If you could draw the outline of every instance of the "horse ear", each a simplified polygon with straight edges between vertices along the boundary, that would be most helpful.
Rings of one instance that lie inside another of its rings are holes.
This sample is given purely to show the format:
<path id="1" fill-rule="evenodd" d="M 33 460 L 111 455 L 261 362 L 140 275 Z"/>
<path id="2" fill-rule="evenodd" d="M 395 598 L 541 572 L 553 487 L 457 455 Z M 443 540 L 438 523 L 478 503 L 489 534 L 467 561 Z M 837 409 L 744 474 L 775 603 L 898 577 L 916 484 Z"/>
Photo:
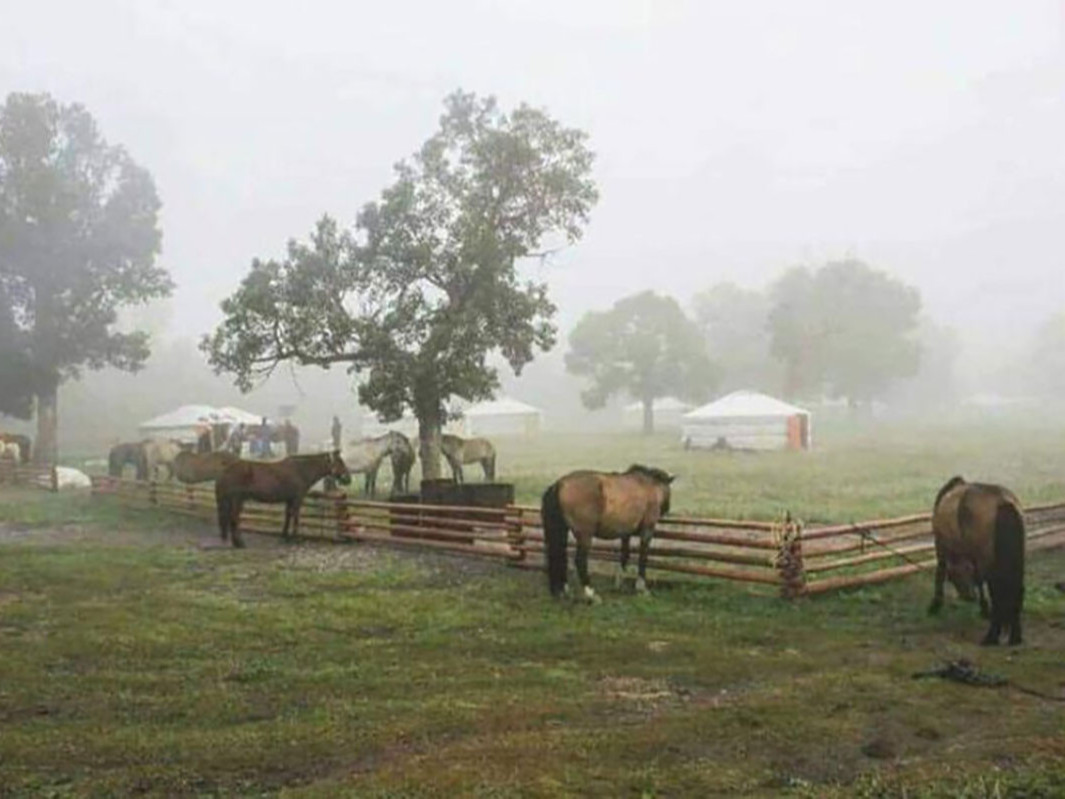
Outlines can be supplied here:
<path id="1" fill-rule="evenodd" d="M 672 484 L 678 477 L 678 475 L 672 474 L 671 474 L 667 476 L 667 484 Z"/>

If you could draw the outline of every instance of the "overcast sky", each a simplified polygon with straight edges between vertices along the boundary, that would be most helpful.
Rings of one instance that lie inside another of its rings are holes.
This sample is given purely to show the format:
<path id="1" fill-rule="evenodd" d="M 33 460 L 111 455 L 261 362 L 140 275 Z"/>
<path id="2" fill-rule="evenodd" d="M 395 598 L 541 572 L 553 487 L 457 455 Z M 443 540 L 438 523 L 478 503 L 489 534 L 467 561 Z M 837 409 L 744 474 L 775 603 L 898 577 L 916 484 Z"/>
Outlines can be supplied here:
<path id="1" fill-rule="evenodd" d="M 123 144 L 155 177 L 164 206 L 164 263 L 179 284 L 172 306 L 171 332 L 197 336 L 218 322 L 217 303 L 237 285 L 253 256 L 280 255 L 287 237 L 305 235 L 323 211 L 347 221 L 391 179 L 391 164 L 413 152 L 434 130 L 444 96 L 456 88 L 496 94 L 506 107 L 525 100 L 590 133 L 601 197 L 584 241 L 540 271 L 550 280 L 565 329 L 584 311 L 648 286 L 681 298 L 723 279 L 760 286 L 791 264 L 854 254 L 919 286 L 931 314 L 962 329 L 970 340 L 999 338 L 1002 330 L 980 326 L 1015 318 L 1026 329 L 1065 301 L 1065 20 L 1060 2 L 709 2 L 554 0 L 292 3 L 173 0 L 93 0 L 89 3 L 0 0 L 0 91 L 42 91 L 87 105 L 109 140 Z"/>

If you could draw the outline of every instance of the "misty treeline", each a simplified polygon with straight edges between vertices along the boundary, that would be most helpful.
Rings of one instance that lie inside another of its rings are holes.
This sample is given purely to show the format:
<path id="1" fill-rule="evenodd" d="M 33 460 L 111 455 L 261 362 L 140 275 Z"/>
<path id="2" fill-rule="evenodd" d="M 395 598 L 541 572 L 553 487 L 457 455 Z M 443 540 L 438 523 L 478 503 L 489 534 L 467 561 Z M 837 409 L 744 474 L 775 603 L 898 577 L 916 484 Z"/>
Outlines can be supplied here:
<path id="1" fill-rule="evenodd" d="M 612 395 L 626 395 L 642 403 L 645 433 L 653 430 L 653 400 L 672 396 L 699 403 L 711 394 L 736 389 L 756 389 L 798 400 L 844 399 L 852 409 L 866 408 L 874 401 L 896 397 L 904 384 L 910 400 L 932 404 L 952 399 L 955 388 L 954 363 L 960 347 L 954 332 L 937 326 L 921 314 L 921 301 L 918 290 L 854 258 L 813 267 L 792 267 L 763 290 L 741 288 L 731 283 L 719 283 L 693 297 L 690 317 L 675 299 L 645 291 L 619 301 L 609 310 L 587 313 L 570 334 L 566 366 L 571 373 L 588 378 L 590 386 L 581 396 L 588 408 L 602 408 Z"/>
<path id="2" fill-rule="evenodd" d="M 338 365 L 356 377 L 360 402 L 388 422 L 410 409 L 418 418 L 428 476 L 437 473 L 439 436 L 453 397 L 476 402 L 504 387 L 560 411 L 579 395 L 588 407 L 600 407 L 616 395 L 643 402 L 648 429 L 653 399 L 673 395 L 698 401 L 734 388 L 754 388 L 805 401 L 837 396 L 858 407 L 879 399 L 931 406 L 954 399 L 958 336 L 923 315 L 917 290 L 855 259 L 791 269 L 762 290 L 715 284 L 693 298 L 688 311 L 670 297 L 646 290 L 586 316 L 570 334 L 564 365 L 557 355 L 533 362 L 556 345 L 555 310 L 544 283 L 528 278 L 520 266 L 579 240 L 598 197 L 586 135 L 524 104 L 507 113 L 491 99 L 458 92 L 447 98 L 438 128 L 418 151 L 395 168 L 394 181 L 360 211 L 350 228 L 324 215 L 307 240 L 292 240 L 283 259 L 255 259 L 237 291 L 223 303 L 224 321 L 196 350 L 188 339 L 172 342 L 152 359 L 145 325 L 122 324 L 129 311 L 169 296 L 171 277 L 155 263 L 161 249 L 160 204 L 151 175 L 121 147 L 107 142 L 87 109 L 42 95 L 12 93 L 0 109 L 0 414 L 11 420 L 37 420 L 37 459 L 55 460 L 60 386 L 95 370 L 103 375 L 74 390 L 76 422 L 99 437 L 128 431 L 145 416 L 187 401 L 233 401 L 239 397 L 212 375 L 203 360 L 263 401 L 282 397 L 261 382 L 278 367 L 296 368 L 308 386 L 306 404 L 324 416 L 350 400 L 348 374 L 318 379 L 305 370 Z M 1065 378 L 1065 311 L 1042 322 L 1028 352 L 1016 360 L 1000 393 L 1035 392 L 1060 399 Z M 150 379 L 122 376 L 147 368 Z"/>

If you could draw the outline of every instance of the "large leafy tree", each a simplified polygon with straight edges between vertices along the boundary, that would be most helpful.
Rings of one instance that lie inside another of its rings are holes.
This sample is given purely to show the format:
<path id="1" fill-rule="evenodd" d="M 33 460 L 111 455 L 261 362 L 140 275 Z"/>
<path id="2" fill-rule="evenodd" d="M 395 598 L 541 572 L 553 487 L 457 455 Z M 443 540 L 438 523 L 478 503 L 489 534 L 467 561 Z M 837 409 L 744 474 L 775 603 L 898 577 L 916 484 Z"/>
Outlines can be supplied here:
<path id="1" fill-rule="evenodd" d="M 766 291 L 747 289 L 723 281 L 694 296 L 692 304 L 695 322 L 702 328 L 712 355 L 722 372 L 722 390 L 750 388 L 773 391 L 779 390 L 780 365 L 770 354 L 769 313 L 772 305 Z"/>
<path id="2" fill-rule="evenodd" d="M 202 344 L 216 370 L 232 372 L 244 390 L 285 360 L 324 367 L 343 362 L 360 375 L 359 400 L 387 420 L 398 419 L 407 407 L 418 417 L 423 468 L 427 477 L 439 476 L 439 438 L 451 396 L 473 401 L 490 397 L 498 386 L 498 372 L 487 362 L 491 353 L 500 353 L 516 372 L 555 341 L 554 310 L 543 283 L 521 278 L 521 261 L 544 253 L 544 245 L 578 240 L 598 195 L 590 176 L 593 158 L 582 132 L 562 126 L 543 111 L 523 105 L 508 114 L 493 100 L 458 91 L 447 98 L 438 131 L 408 160 L 395 166 L 396 181 L 359 212 L 353 232 L 342 231 L 330 217 L 322 218 L 308 243 L 291 242 L 284 260 L 255 261 L 237 292 L 223 303 L 224 323 Z"/>
<path id="3" fill-rule="evenodd" d="M 172 285 L 165 271 L 153 265 L 162 241 L 157 219 L 160 204 L 151 178 L 122 148 L 105 142 L 90 114 L 80 105 L 60 105 L 48 95 L 10 94 L 0 109 L 0 338 L 0 410 L 27 418 L 35 399 L 38 425 L 36 459 L 47 462 L 56 459 L 57 391 L 64 379 L 76 378 L 83 368 L 115 367 L 126 370 L 137 370 L 149 355 L 147 335 L 116 331 L 117 311 L 123 305 L 140 303 L 168 294 Z"/>
<path id="4" fill-rule="evenodd" d="M 588 378 L 592 384 L 581 396 L 587 408 L 602 408 L 611 396 L 624 393 L 639 401 L 643 407 L 643 432 L 648 435 L 654 431 L 653 401 L 657 398 L 674 395 L 699 401 L 717 383 L 717 369 L 708 356 L 705 340 L 698 326 L 687 317 L 675 299 L 646 291 L 620 300 L 607 311 L 586 313 L 569 336 L 570 349 L 566 356 L 566 367 L 571 373 Z"/>
<path id="5" fill-rule="evenodd" d="M 917 290 L 855 259 L 829 263 L 814 271 L 799 267 L 786 272 L 769 290 L 774 304 L 770 314 L 771 351 L 785 366 L 785 393 L 790 396 L 827 391 L 831 396 L 844 397 L 855 407 L 881 396 L 894 381 L 916 374 L 920 361 L 920 347 L 917 337 L 921 301 Z"/>

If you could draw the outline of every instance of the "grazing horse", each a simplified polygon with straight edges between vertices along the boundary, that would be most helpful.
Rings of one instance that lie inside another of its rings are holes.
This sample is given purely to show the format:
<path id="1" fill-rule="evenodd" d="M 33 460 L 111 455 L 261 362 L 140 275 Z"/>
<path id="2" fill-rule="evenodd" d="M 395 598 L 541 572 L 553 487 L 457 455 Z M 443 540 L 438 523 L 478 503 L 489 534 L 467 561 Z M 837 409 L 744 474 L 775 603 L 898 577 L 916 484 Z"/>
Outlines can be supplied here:
<path id="1" fill-rule="evenodd" d="M 111 448 L 108 457 L 108 474 L 112 477 L 121 477 L 125 466 L 130 465 L 134 467 L 137 480 L 147 480 L 149 476 L 149 469 L 147 457 L 143 442 L 121 443 Z"/>
<path id="2" fill-rule="evenodd" d="M 188 484 L 193 484 L 217 480 L 227 466 L 238 461 L 239 457 L 225 450 L 205 453 L 181 452 L 175 457 L 172 465 L 174 474 L 178 481 Z"/>
<path id="3" fill-rule="evenodd" d="M 393 438 L 393 444 L 390 455 L 393 475 L 393 492 L 409 492 L 410 473 L 416 459 L 416 452 L 410 440 L 403 434 L 396 431 L 390 431 L 389 435 Z"/>
<path id="4" fill-rule="evenodd" d="M 167 479 L 174 479 L 174 470 L 173 463 L 178 454 L 183 451 L 182 445 L 175 441 L 163 439 L 149 439 L 142 443 L 147 461 L 149 479 L 158 479 L 157 471 L 161 467 L 165 467 L 167 471 Z"/>
<path id="5" fill-rule="evenodd" d="M 963 600 L 973 601 L 975 588 L 979 596 L 982 616 L 990 618 L 990 626 L 981 644 L 997 645 L 1004 627 L 1009 630 L 1009 645 L 1021 644 L 1022 638 L 1020 617 L 1024 596 L 1025 524 L 1021 505 L 1014 494 L 1001 486 L 967 482 L 961 477 L 954 477 L 941 488 L 934 503 L 932 522 L 937 561 L 933 599 L 928 613 L 937 613 L 942 605 L 944 580 L 948 576 Z M 989 610 L 982 590 L 986 580 L 992 602 Z"/>
<path id="6" fill-rule="evenodd" d="M 592 538 L 621 538 L 621 571 L 627 567 L 630 535 L 640 535 L 640 545 L 636 591 L 646 593 L 646 567 L 648 548 L 658 520 L 669 511 L 671 490 L 670 486 L 675 477 L 659 469 L 633 464 L 625 473 L 608 473 L 593 471 L 575 471 L 564 476 L 549 487 L 543 496 L 541 509 L 550 592 L 556 597 L 566 590 L 568 533 L 572 530 L 577 544 L 575 563 L 585 598 L 592 602 L 598 599 L 590 586 L 588 559 Z"/>
<path id="7" fill-rule="evenodd" d="M 364 473 L 364 493 L 370 496 L 375 495 L 377 474 L 381 463 L 385 457 L 392 455 L 396 448 L 402 445 L 394 433 L 390 431 L 383 435 L 373 438 L 366 438 L 350 442 L 344 452 L 344 459 L 351 474 Z"/>
<path id="8" fill-rule="evenodd" d="M 486 481 L 493 481 L 495 477 L 496 452 L 494 447 L 488 439 L 480 438 L 463 439 L 455 435 L 445 434 L 441 436 L 441 451 L 450 466 L 455 480 L 460 483 L 464 481 L 462 465 L 477 462 L 481 464 Z"/>
<path id="9" fill-rule="evenodd" d="M 221 537 L 224 542 L 232 535 L 233 546 L 239 548 L 245 546 L 239 528 L 240 516 L 245 501 L 250 500 L 267 503 L 284 503 L 286 507 L 282 536 L 287 539 L 291 522 L 293 535 L 298 534 L 300 508 L 311 485 L 328 476 L 344 485 L 350 483 L 350 474 L 338 450 L 328 453 L 291 456 L 277 462 L 264 462 L 238 461 L 226 467 L 215 483 L 217 510 Z"/>
<path id="10" fill-rule="evenodd" d="M 17 446 L 18 450 L 18 458 L 21 464 L 25 464 L 29 463 L 31 456 L 31 439 L 27 436 L 19 434 L 9 433 L 0 433 L 0 444 L 13 444 Z"/>

